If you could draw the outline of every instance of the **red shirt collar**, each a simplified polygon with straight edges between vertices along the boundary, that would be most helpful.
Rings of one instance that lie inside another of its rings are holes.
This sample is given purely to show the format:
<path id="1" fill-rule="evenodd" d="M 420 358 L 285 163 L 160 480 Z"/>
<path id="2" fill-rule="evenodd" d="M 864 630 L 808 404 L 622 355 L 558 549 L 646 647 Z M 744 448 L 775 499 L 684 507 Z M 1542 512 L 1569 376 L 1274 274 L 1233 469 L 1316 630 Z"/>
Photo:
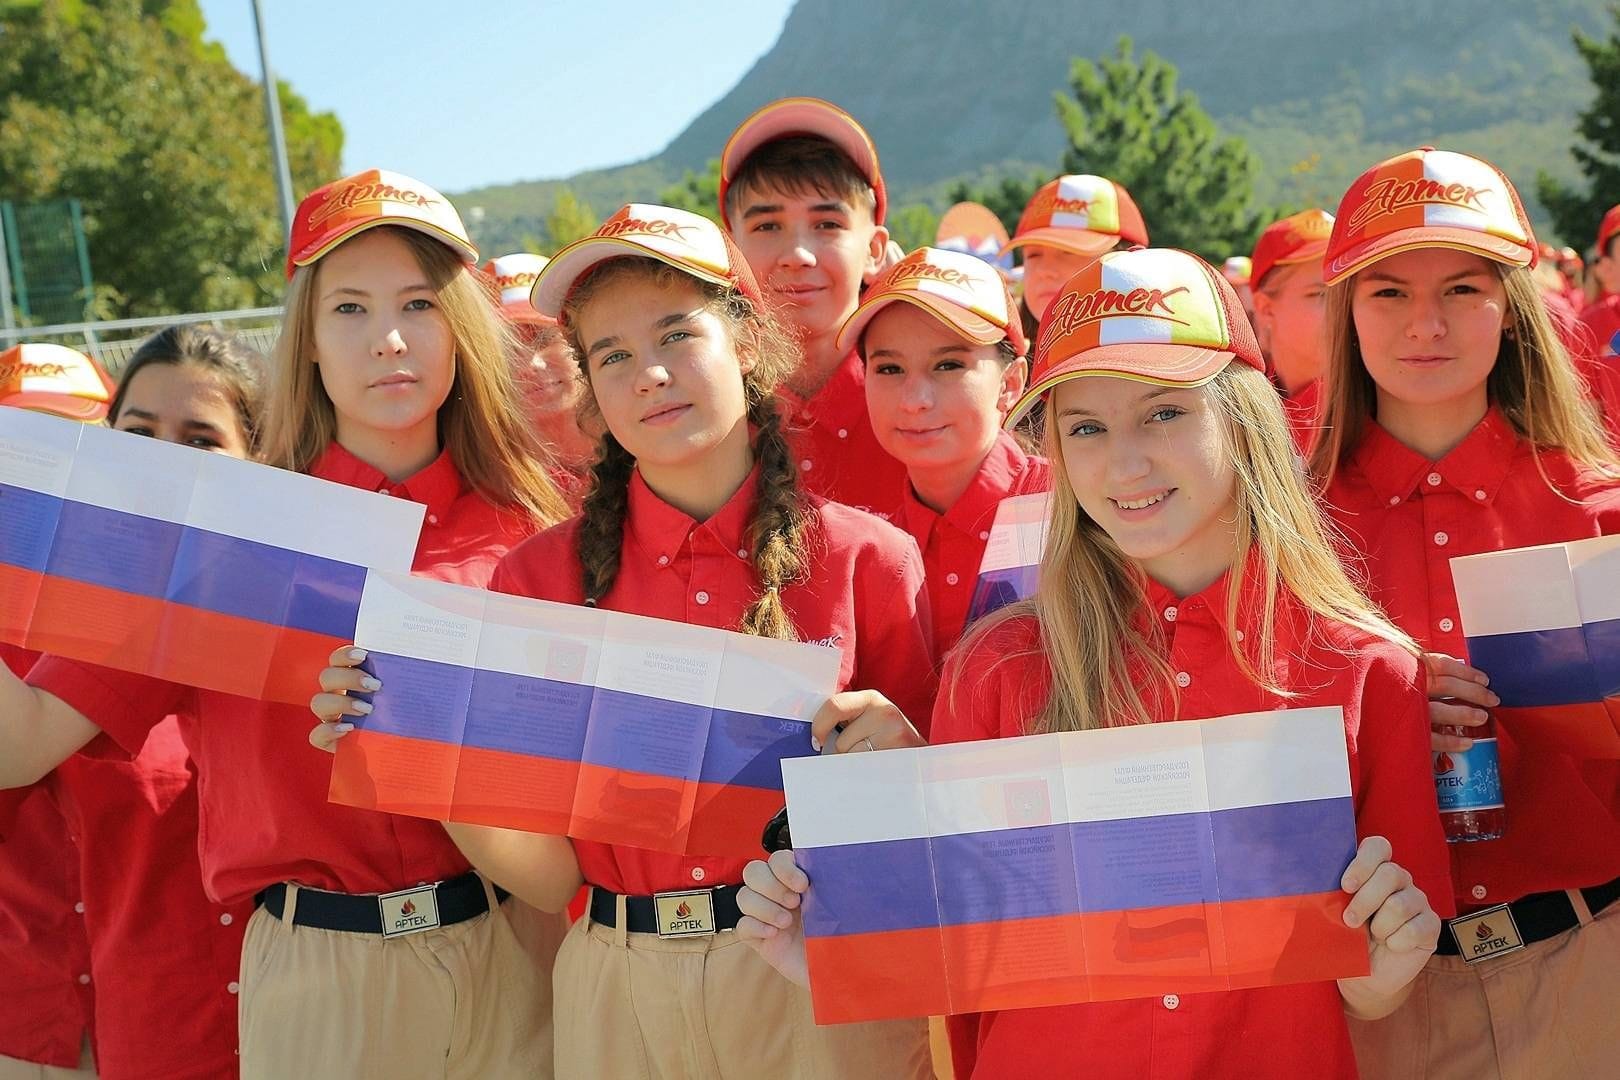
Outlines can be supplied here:
<path id="1" fill-rule="evenodd" d="M 751 547 L 748 534 L 756 503 L 759 467 L 757 462 L 744 483 L 723 507 L 706 521 L 699 522 L 663 500 L 647 486 L 639 470 L 633 471 L 629 482 L 627 526 L 639 546 L 662 565 L 673 560 L 694 531 L 708 531 L 726 551 L 744 552 L 740 559 L 751 559 Z"/>
<path id="2" fill-rule="evenodd" d="M 1505 416 L 1494 406 L 1464 440 L 1438 461 L 1432 461 L 1398 441 L 1371 418 L 1351 458 L 1381 501 L 1392 506 L 1407 499 L 1417 490 L 1448 486 L 1465 495 L 1472 502 L 1491 502 L 1507 477 L 1521 439 Z M 1431 474 L 1439 475 L 1439 485 L 1427 483 Z"/>
<path id="3" fill-rule="evenodd" d="M 354 487 L 380 492 L 426 505 L 429 515 L 442 518 L 467 488 L 447 449 L 429 465 L 399 484 L 392 483 L 385 474 L 355 456 L 334 440 L 309 469 L 309 475 Z"/>
<path id="4" fill-rule="evenodd" d="M 1255 613 L 1254 606 L 1258 604 L 1262 595 L 1259 586 L 1262 562 L 1258 546 L 1252 543 L 1244 557 L 1203 590 L 1185 597 L 1177 597 L 1173 591 L 1150 578 L 1145 578 L 1148 620 L 1163 620 L 1166 609 L 1188 610 L 1207 609 L 1211 618 L 1222 630 L 1235 629 L 1242 632 Z M 1279 582 L 1276 613 L 1280 621 L 1276 631 L 1279 641 L 1286 640 L 1281 620 L 1284 612 L 1292 610 L 1291 594 L 1284 583 Z M 1227 606 L 1231 589 L 1239 589 L 1236 627 L 1229 627 Z"/>
<path id="5" fill-rule="evenodd" d="M 806 400 L 784 386 L 778 387 L 776 394 L 785 407 L 785 414 L 795 426 L 808 426 L 818 423 L 834 428 L 852 429 L 867 415 L 864 390 L 865 370 L 864 363 L 858 353 L 852 350 L 835 370 L 820 390 Z"/>
<path id="6" fill-rule="evenodd" d="M 982 461 L 976 474 L 962 494 L 942 515 L 935 512 L 918 498 L 909 482 L 905 485 L 902 520 L 907 531 L 922 544 L 936 521 L 942 518 L 964 533 L 975 535 L 986 528 L 998 504 L 1017 488 L 1021 479 L 1031 466 L 1031 460 L 1013 436 L 1002 430 Z"/>

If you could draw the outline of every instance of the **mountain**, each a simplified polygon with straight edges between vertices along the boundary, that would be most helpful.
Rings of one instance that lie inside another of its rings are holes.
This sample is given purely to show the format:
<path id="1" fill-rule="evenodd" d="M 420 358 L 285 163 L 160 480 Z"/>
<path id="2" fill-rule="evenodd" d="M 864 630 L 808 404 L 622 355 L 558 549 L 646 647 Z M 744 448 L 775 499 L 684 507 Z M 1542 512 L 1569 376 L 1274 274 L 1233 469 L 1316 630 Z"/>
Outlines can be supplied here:
<path id="1" fill-rule="evenodd" d="M 1381 157 L 1427 142 L 1485 155 L 1506 169 L 1529 199 L 1538 167 L 1569 178 L 1576 174 L 1568 153 L 1576 116 L 1593 92 L 1571 42 L 1571 30 L 1609 33 L 1608 0 L 1360 0 L 1352 5 L 1313 0 L 1252 0 L 1240 5 L 1209 4 L 1206 0 L 1140 0 L 1131 6 L 1072 0 L 797 0 L 777 42 L 740 81 L 651 159 L 566 179 L 575 192 L 604 214 L 630 198 L 652 199 L 687 170 L 701 171 L 746 114 L 776 97 L 807 93 L 837 102 L 866 124 L 879 148 L 894 205 L 941 198 L 947 179 L 1006 170 L 1055 172 L 1064 139 L 1052 107 L 1053 92 L 1066 91 L 1071 59 L 1110 55 L 1120 34 L 1168 59 L 1225 132 L 1244 138 L 1261 162 L 1257 202 L 1333 205 L 1353 176 Z M 455 197 L 460 207 L 483 206 L 480 239 L 493 250 L 541 233 L 558 180 L 484 188 Z"/>

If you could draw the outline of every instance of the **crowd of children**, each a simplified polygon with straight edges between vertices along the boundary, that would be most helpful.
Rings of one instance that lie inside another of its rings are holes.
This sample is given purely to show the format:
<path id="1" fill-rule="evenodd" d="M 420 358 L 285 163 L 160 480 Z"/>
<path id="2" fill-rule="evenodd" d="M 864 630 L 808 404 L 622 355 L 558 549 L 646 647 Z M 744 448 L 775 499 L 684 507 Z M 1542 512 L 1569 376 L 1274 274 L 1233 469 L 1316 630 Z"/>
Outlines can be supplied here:
<path id="1" fill-rule="evenodd" d="M 838 686 L 810 727 L 820 752 L 863 753 L 1318 705 L 1342 708 L 1358 846 L 1343 872 L 1344 922 L 1367 936 L 1368 975 L 1331 981 L 948 1016 L 930 1039 L 928 1018 L 817 1026 L 812 1015 L 800 904 L 813 883 L 787 848 L 748 861 L 349 809 L 326 800 L 333 750 L 389 692 L 350 644 L 307 675 L 311 711 L 0 645 L 0 968 L 12 1005 L 0 1023 L 0 1080 L 27 1077 L 973 1077 L 1578 1077 L 1612 1074 L 1620 1046 L 1620 762 L 1550 751 L 1495 728 L 1507 828 L 1496 838 L 1450 843 L 1435 799 L 1432 754 L 1469 752 L 1498 702 L 1463 638 L 1451 557 L 1620 533 L 1620 205 L 1602 219 L 1582 311 L 1569 298 L 1576 261 L 1539 246 L 1511 181 L 1483 159 L 1426 147 L 1372 165 L 1330 212 L 1311 208 L 1271 224 L 1239 267 L 1149 245 L 1149 224 L 1126 188 L 1105 176 L 1063 175 L 1035 192 L 1007 246 L 1022 255 L 1021 279 L 962 251 L 892 249 L 878 149 L 856 120 L 827 101 L 791 97 L 749 115 L 722 149 L 715 217 L 633 202 L 554 256 L 479 257 L 450 202 L 419 180 L 375 169 L 331 182 L 302 201 L 293 224 L 281 334 L 268 360 L 219 331 L 177 326 L 146 341 L 113 382 L 86 355 L 38 343 L 0 353 L 0 402 L 308 474 L 424 507 L 414 572 L 444 582 L 826 647 L 838 653 Z M 1002 499 L 1049 491 L 1052 508 L 1036 591 L 973 623 L 973 588 Z M 431 887 L 438 925 L 385 937 L 379 896 Z M 705 933 L 660 934 L 659 896 L 701 896 Z M 1483 911 L 1510 928 L 1513 946 L 1480 959 L 1461 946 Z"/>

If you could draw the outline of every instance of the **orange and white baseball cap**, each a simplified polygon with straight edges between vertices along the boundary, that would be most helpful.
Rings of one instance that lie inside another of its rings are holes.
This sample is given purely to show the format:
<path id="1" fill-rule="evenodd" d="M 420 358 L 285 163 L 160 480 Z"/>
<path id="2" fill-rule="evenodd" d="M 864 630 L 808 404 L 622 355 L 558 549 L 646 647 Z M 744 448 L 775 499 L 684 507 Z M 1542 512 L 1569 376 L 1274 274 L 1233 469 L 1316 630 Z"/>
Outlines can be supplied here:
<path id="1" fill-rule="evenodd" d="M 1424 147 L 1378 163 L 1353 182 L 1339 206 L 1325 256 L 1324 279 L 1329 286 L 1394 253 L 1429 247 L 1440 247 L 1470 252 L 1511 266 L 1528 268 L 1537 262 L 1537 243 L 1517 193 L 1505 175 L 1490 162 L 1464 154 Z"/>
<path id="2" fill-rule="evenodd" d="M 763 297 L 745 259 L 722 229 L 709 219 L 681 209 L 647 204 L 628 204 L 606 219 L 593 235 L 570 244 L 557 253 L 541 271 L 530 292 L 530 304 L 540 314 L 560 321 L 565 300 L 577 282 L 596 265 L 610 259 L 633 256 L 655 259 L 705 282 L 735 288 L 759 305 Z"/>
<path id="3" fill-rule="evenodd" d="M 1320 208 L 1312 208 L 1283 218 L 1269 225 L 1260 235 L 1251 258 L 1250 286 L 1255 289 L 1260 289 L 1266 276 L 1273 268 L 1321 261 L 1325 256 L 1335 220 L 1333 215 Z"/>
<path id="4" fill-rule="evenodd" d="M 546 257 L 528 252 L 520 252 L 497 257 L 484 264 L 482 271 L 492 279 L 498 292 L 498 300 L 501 313 L 510 323 L 550 323 L 555 322 L 535 310 L 529 300 L 532 287 L 549 261 Z"/>
<path id="5" fill-rule="evenodd" d="M 875 145 L 866 131 L 853 117 L 832 103 L 813 97 L 788 97 L 767 104 L 744 120 L 728 140 L 721 154 L 718 199 L 722 221 L 728 229 L 732 226 L 727 217 L 726 198 L 731 182 L 749 156 L 769 142 L 795 136 L 811 136 L 826 139 L 843 152 L 872 187 L 875 197 L 874 222 L 882 224 L 886 214 L 887 196 Z"/>
<path id="6" fill-rule="evenodd" d="M 106 419 L 116 387 L 99 364 L 90 357 L 68 347 L 49 343 L 24 343 L 0 352 L 0 405 L 49 413 L 81 422 L 96 423 Z"/>
<path id="7" fill-rule="evenodd" d="M 1002 253 L 1030 244 L 1055 247 L 1090 257 L 1115 249 L 1122 241 L 1143 246 L 1149 242 L 1147 230 L 1140 211 L 1124 187 L 1107 178 L 1091 175 L 1064 175 L 1039 188 L 1024 210 L 1014 234 Z"/>
<path id="8" fill-rule="evenodd" d="M 1019 315 L 1004 282 L 995 267 L 970 254 L 925 246 L 902 259 L 875 281 L 865 292 L 861 303 L 841 327 L 836 343 L 840 354 L 855 348 L 869 323 L 884 308 L 895 303 L 908 303 L 927 311 L 964 339 L 984 346 L 1007 339 L 1021 358 L 1028 350 Z"/>
<path id="9" fill-rule="evenodd" d="M 1011 430 L 1039 399 L 1064 382 L 1087 376 L 1114 376 L 1160 385 L 1195 386 L 1208 382 L 1235 360 L 1265 371 L 1265 361 L 1234 289 L 1218 271 L 1193 254 L 1181 250 L 1137 248 L 1106 253 L 1067 280 L 1041 321 L 1029 385 L 1004 422 Z"/>
<path id="10" fill-rule="evenodd" d="M 476 264 L 479 256 L 454 206 L 436 190 L 403 174 L 373 169 L 342 178 L 315 190 L 300 203 L 294 217 L 286 270 L 289 280 L 296 268 L 312 264 L 347 239 L 376 226 L 392 225 L 413 229 L 440 240 L 467 262 Z"/>
<path id="11" fill-rule="evenodd" d="M 1611 240 L 1620 235 L 1620 203 L 1606 211 L 1598 230 L 1596 248 L 1600 257 L 1608 254 L 1607 248 Z"/>

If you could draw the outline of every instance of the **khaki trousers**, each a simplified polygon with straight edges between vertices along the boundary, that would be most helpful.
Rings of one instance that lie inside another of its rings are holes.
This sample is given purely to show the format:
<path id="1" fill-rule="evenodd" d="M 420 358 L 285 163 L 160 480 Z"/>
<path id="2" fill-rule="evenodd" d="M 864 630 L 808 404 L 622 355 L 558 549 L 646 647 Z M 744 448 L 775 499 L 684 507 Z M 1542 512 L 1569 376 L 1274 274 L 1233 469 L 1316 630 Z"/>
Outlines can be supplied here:
<path id="1" fill-rule="evenodd" d="M 1391 1016 L 1375 1022 L 1349 1021 L 1363 1080 L 1553 1080 L 1620 1076 L 1620 904 L 1610 905 L 1594 921 L 1578 891 L 1571 895 L 1582 925 L 1516 952 L 1471 966 L 1456 956 L 1434 956 L 1417 979 L 1407 1002 Z"/>
<path id="2" fill-rule="evenodd" d="M 0 1080 L 87 1080 L 93 1080 L 97 1077 L 88 1040 L 82 1049 L 80 1066 L 76 1068 L 66 1068 L 39 1064 L 0 1055 Z"/>
<path id="3" fill-rule="evenodd" d="M 784 979 L 733 933 L 670 940 L 606 927 L 582 919 L 572 927 L 558 955 L 555 977 L 557 1080 L 758 1080 L 826 1080 L 843 1077 L 923 1080 L 932 1075 L 925 1019 L 819 1027 L 813 1022 L 809 993 Z"/>
<path id="4" fill-rule="evenodd" d="M 261 907 L 250 919 L 244 943 L 239 997 L 241 1080 L 353 1080 L 527 1080 L 550 1075 L 545 1033 L 548 990 L 534 960 L 514 932 L 501 905 L 492 903 L 490 912 L 455 925 L 401 937 L 332 931 L 292 925 L 298 890 L 289 885 L 283 922 Z"/>

